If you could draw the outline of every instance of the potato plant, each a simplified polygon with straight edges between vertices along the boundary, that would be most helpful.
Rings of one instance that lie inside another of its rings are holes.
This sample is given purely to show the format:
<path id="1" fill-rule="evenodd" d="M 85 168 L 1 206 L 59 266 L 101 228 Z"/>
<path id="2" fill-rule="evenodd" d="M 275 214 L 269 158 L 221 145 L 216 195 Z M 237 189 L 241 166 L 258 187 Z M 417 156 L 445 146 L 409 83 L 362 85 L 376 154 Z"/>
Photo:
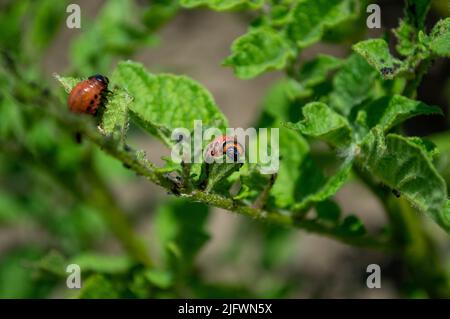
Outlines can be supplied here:
<path id="1" fill-rule="evenodd" d="M 273 273 L 294 232 L 309 232 L 364 249 L 374 250 L 396 258 L 405 270 L 407 277 L 400 280 L 400 293 L 405 296 L 450 297 L 450 273 L 444 259 L 446 255 L 437 248 L 435 234 L 441 232 L 447 241 L 450 230 L 450 203 L 448 196 L 450 142 L 447 130 L 428 136 L 417 136 L 404 124 L 416 117 L 422 121 L 432 121 L 448 114 L 443 105 L 430 105 L 418 99 L 417 91 L 434 65 L 450 57 L 450 19 L 444 1 L 406 0 L 397 27 L 377 37 L 367 36 L 367 0 L 168 0 L 140 1 L 111 0 L 104 3 L 95 19 L 84 21 L 79 35 L 70 41 L 70 57 L 66 71 L 50 76 L 40 63 L 66 19 L 67 1 L 23 1 L 5 1 L 0 12 L 0 46 L 1 50 L 0 87 L 0 220 L 2 227 L 27 226 L 45 233 L 39 242 L 19 244 L 3 254 L 0 269 L 0 297 L 47 297 L 67 279 L 67 264 L 79 264 L 83 275 L 83 286 L 64 295 L 84 298 L 239 297 L 289 297 L 288 281 L 280 279 L 269 288 L 208 281 L 196 265 L 196 256 L 214 234 L 207 231 L 206 223 L 212 207 L 245 216 L 262 239 L 261 265 Z M 254 128 L 279 128 L 279 170 L 272 174 L 263 174 L 258 163 L 232 163 L 216 164 L 180 162 L 164 157 L 164 165 L 157 165 L 133 143 L 132 137 L 140 133 L 159 141 L 170 150 L 177 142 L 171 134 L 179 126 L 194 132 L 194 121 L 202 121 L 203 126 L 223 129 L 232 126 L 204 85 L 184 74 L 154 72 L 135 59 L 137 51 L 158 44 L 158 31 L 178 15 L 198 8 L 236 14 L 248 21 L 248 30 L 231 43 L 229 55 L 216 63 L 231 69 L 237 81 L 250 80 L 269 72 L 278 72 L 281 76 L 264 95 L 261 110 L 254 120 Z M 167 193 L 164 200 L 152 209 L 152 243 L 145 242 L 136 228 L 139 219 L 122 208 L 109 184 L 137 178 L 158 185 Z M 334 196 L 346 183 L 362 182 L 384 209 L 387 224 L 369 232 L 357 213 L 343 212 Z M 102 113 L 96 117 L 71 113 L 67 106 L 67 95 L 77 83 L 96 73 L 109 76 L 109 94 Z M 347 48 L 343 57 L 319 53 L 305 60 L 303 52 L 321 41 Z M 121 244 L 121 254 L 105 254 L 99 247 L 110 234 Z M 430 28 L 426 23 L 429 10 L 440 16 Z"/>

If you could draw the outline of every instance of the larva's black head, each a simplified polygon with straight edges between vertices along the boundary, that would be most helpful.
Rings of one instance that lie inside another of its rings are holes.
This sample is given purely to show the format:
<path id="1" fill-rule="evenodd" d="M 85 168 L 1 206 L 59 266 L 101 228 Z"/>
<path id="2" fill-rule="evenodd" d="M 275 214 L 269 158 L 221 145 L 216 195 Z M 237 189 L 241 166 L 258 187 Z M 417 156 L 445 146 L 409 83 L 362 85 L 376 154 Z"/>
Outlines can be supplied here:
<path id="1" fill-rule="evenodd" d="M 90 75 L 89 79 L 94 79 L 102 82 L 106 84 L 107 86 L 109 83 L 109 79 L 105 76 L 98 74 L 96 74 L 91 76 Z"/>

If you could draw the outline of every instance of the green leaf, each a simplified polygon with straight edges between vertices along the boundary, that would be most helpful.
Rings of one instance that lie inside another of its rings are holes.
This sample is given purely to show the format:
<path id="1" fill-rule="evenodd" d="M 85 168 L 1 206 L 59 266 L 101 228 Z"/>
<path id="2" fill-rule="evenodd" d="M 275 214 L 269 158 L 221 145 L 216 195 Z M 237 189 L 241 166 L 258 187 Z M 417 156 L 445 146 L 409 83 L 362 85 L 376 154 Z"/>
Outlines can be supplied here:
<path id="1" fill-rule="evenodd" d="M 450 231 L 448 225 L 450 225 L 450 199 L 447 199 L 442 215 L 440 219 L 442 220 L 442 224 L 447 225 L 443 228 L 448 232 L 446 233 L 450 233 Z"/>
<path id="2" fill-rule="evenodd" d="M 151 4 L 144 12 L 142 17 L 144 25 L 151 31 L 156 30 L 169 21 L 177 13 L 179 9 L 179 5 L 178 0 L 153 0 Z"/>
<path id="3" fill-rule="evenodd" d="M 434 106 L 429 106 L 419 101 L 413 100 L 403 96 L 397 95 L 390 97 L 382 97 L 368 104 L 362 109 L 359 111 L 358 118 L 364 119 L 364 126 L 370 129 L 378 125 L 385 133 L 399 124 L 410 118 L 421 115 L 443 114 L 441 108 Z"/>
<path id="4" fill-rule="evenodd" d="M 133 298 L 142 299 L 157 298 L 156 293 L 154 287 L 158 287 L 150 282 L 146 276 L 146 271 L 152 271 L 149 269 L 138 270 L 131 272 L 131 276 L 127 276 L 127 280 L 126 285 L 127 292 L 131 292 Z M 129 295 L 129 293 L 126 294 Z"/>
<path id="5" fill-rule="evenodd" d="M 267 16 L 263 16 L 264 18 L 268 18 L 270 25 L 276 27 L 282 27 L 289 22 L 292 17 L 292 9 L 293 5 L 292 1 L 283 1 L 285 2 L 281 2 L 274 4 L 271 5 Z"/>
<path id="6" fill-rule="evenodd" d="M 399 53 L 405 57 L 414 53 L 415 46 L 415 42 L 417 37 L 415 28 L 409 23 L 403 19 L 400 22 L 399 26 L 395 29 L 393 31 L 397 39 L 396 49 Z"/>
<path id="7" fill-rule="evenodd" d="M 299 130 L 302 134 L 321 139 L 335 147 L 348 147 L 352 141 L 352 130 L 346 118 L 345 118 L 334 111 L 325 104 L 321 102 L 311 102 L 302 108 L 304 119 L 296 124 L 288 123 L 289 127 Z"/>
<path id="8" fill-rule="evenodd" d="M 8 5 L 2 5 L 2 9 L 0 11 L 0 30 L 3 30 L 0 33 L 0 45 L 4 48 L 8 48 L 8 51 L 15 54 L 22 54 L 23 46 L 22 48 L 23 41 L 18 41 L 18 39 L 21 39 L 23 35 L 23 20 L 32 9 L 33 2 L 29 0 L 27 1 L 17 1 L 8 3 Z"/>
<path id="9" fill-rule="evenodd" d="M 144 27 L 140 22 L 139 15 L 139 8 L 134 1 L 124 0 L 110 0 L 105 2 L 95 20 L 92 24 L 86 17 L 82 16 L 82 23 L 81 34 L 72 43 L 70 53 L 72 65 L 73 69 L 80 74 L 87 75 L 85 74 L 105 73 L 109 71 L 114 57 L 119 56 L 129 56 L 138 49 L 146 45 L 154 45 L 156 42 L 156 38 L 147 32 Z M 82 14 L 85 13 L 82 9 Z"/>
<path id="10" fill-rule="evenodd" d="M 363 223 L 362 222 L 359 218 L 353 215 L 350 215 L 345 218 L 344 219 L 338 229 L 338 232 L 344 235 L 349 236 L 360 236 L 365 234 L 366 230 Z"/>
<path id="11" fill-rule="evenodd" d="M 263 99 L 262 106 L 263 111 L 261 117 L 258 122 L 258 127 L 278 127 L 280 123 L 292 120 L 293 115 L 298 119 L 297 108 L 293 109 L 293 102 L 300 89 L 299 87 L 299 83 L 291 79 L 285 78 L 275 83 L 272 87 L 271 86 L 268 90 Z"/>
<path id="12" fill-rule="evenodd" d="M 344 64 L 342 60 L 332 56 L 328 55 L 319 54 L 317 57 L 303 64 L 303 65 L 299 72 L 298 77 L 301 84 L 306 87 L 312 87 L 321 83 L 325 81 L 329 73 L 338 68 Z"/>
<path id="13" fill-rule="evenodd" d="M 59 75 L 56 73 L 53 74 L 53 75 L 57 81 L 61 82 L 60 83 L 63 87 L 65 89 L 66 93 L 70 93 L 74 86 L 81 81 L 85 79 L 80 78 L 70 77 L 63 77 Z"/>
<path id="14" fill-rule="evenodd" d="M 290 38 L 297 43 L 299 48 L 303 48 L 312 44 L 320 40 L 325 30 L 333 27 L 347 20 L 352 18 L 355 13 L 356 7 L 356 2 L 352 0 L 299 0 L 292 13 L 292 18 L 290 22 L 287 26 L 287 33 Z"/>
<path id="15" fill-rule="evenodd" d="M 317 215 L 318 221 L 328 223 L 332 225 L 336 225 L 338 222 L 341 215 L 341 210 L 338 204 L 335 202 L 331 200 L 326 200 L 316 204 L 315 208 Z"/>
<path id="16" fill-rule="evenodd" d="M 133 100 L 131 96 L 124 90 L 120 88 L 114 88 L 108 98 L 107 106 L 105 111 L 102 117 L 102 128 L 106 134 L 112 134 L 116 137 L 123 142 L 125 140 L 126 132 L 128 128 L 128 110 Z"/>
<path id="17" fill-rule="evenodd" d="M 437 55 L 445 57 L 450 57 L 450 18 L 446 18 L 438 21 L 432 30 L 430 36 L 429 46 L 432 52 Z"/>
<path id="18" fill-rule="evenodd" d="M 268 70 L 278 70 L 284 68 L 288 60 L 294 56 L 295 52 L 290 45 L 282 35 L 268 28 L 258 28 L 240 37 L 234 41 L 231 48 L 232 54 L 223 61 L 223 65 L 232 67 L 235 73 L 239 78 L 246 79 L 252 78 Z"/>
<path id="19" fill-rule="evenodd" d="M 302 172 L 301 167 L 309 151 L 308 143 L 297 133 L 285 128 L 280 128 L 279 134 L 280 152 L 281 156 L 280 165 L 277 178 L 269 194 L 273 197 L 276 206 L 284 208 L 293 205 L 296 200 L 297 184 Z"/>
<path id="20" fill-rule="evenodd" d="M 418 145 L 425 152 L 428 157 L 432 162 L 438 158 L 440 154 L 440 152 L 436 145 L 431 141 L 418 137 L 408 137 L 408 140 Z"/>
<path id="21" fill-rule="evenodd" d="M 394 31 L 397 38 L 396 50 L 402 55 L 406 57 L 415 53 L 418 37 L 418 32 L 424 29 L 425 19 L 430 6 L 431 0 L 409 0 L 405 1 L 404 16 L 399 25 Z"/>
<path id="22" fill-rule="evenodd" d="M 439 174 L 431 162 L 426 150 L 414 141 L 399 135 L 393 134 L 389 134 L 385 138 L 380 127 L 375 127 L 367 136 L 361 146 L 360 159 L 361 165 L 382 181 L 386 185 L 397 190 L 419 210 L 426 213 L 430 216 L 448 232 L 450 232 L 450 217 L 446 212 L 444 207 L 447 201 L 447 188 L 444 180 Z"/>
<path id="23" fill-rule="evenodd" d="M 79 294 L 77 298 L 84 299 L 112 299 L 119 298 L 120 294 L 118 293 L 116 288 L 111 280 L 101 275 L 92 275 L 84 282 Z"/>
<path id="24" fill-rule="evenodd" d="M 30 150 L 34 154 L 38 156 L 40 154 L 50 154 L 55 151 L 55 149 L 58 145 L 57 137 L 59 132 L 58 133 L 58 128 L 55 122 L 48 119 L 40 121 L 36 121 L 30 125 L 29 125 L 28 129 L 26 142 L 24 143 Z"/>
<path id="25" fill-rule="evenodd" d="M 330 95 L 330 105 L 331 107 L 345 116 L 349 115 L 354 106 L 359 104 L 373 95 L 373 88 L 377 74 L 375 70 L 360 56 L 356 54 L 353 54 L 346 60 L 344 65 L 336 75 L 333 80 L 333 91 Z"/>
<path id="26" fill-rule="evenodd" d="M 419 37 L 418 34 L 424 30 L 426 17 L 432 0 L 409 0 L 405 1 L 404 16 L 399 25 L 394 31 L 397 41 L 396 49 L 402 56 L 408 57 L 416 52 Z"/>
<path id="27" fill-rule="evenodd" d="M 371 39 L 364 41 L 358 42 L 357 44 L 353 45 L 353 49 L 359 54 L 366 59 L 368 63 L 376 69 L 384 79 L 391 79 L 395 77 L 402 69 L 402 61 L 395 58 L 390 54 L 389 49 L 387 42 L 383 39 Z"/>
<path id="28" fill-rule="evenodd" d="M 191 133 L 194 129 L 194 120 L 201 120 L 203 127 L 216 127 L 224 130 L 227 126 L 227 121 L 216 105 L 210 93 L 197 82 L 187 77 L 167 74 L 154 75 L 146 71 L 142 64 L 129 61 L 119 63 L 116 72 L 116 78 L 127 91 L 133 96 L 134 100 L 130 106 L 131 116 L 145 129 L 151 134 L 156 136 L 169 146 L 175 144 L 171 139 L 171 132 L 176 128 L 187 128 Z"/>
<path id="29" fill-rule="evenodd" d="M 89 272 L 109 274 L 113 274 L 126 273 L 130 269 L 133 264 L 132 260 L 127 256 L 102 255 L 95 253 L 84 253 L 79 255 L 72 259 L 70 263 L 79 265 L 83 272 Z"/>
<path id="30" fill-rule="evenodd" d="M 163 252 L 163 258 L 167 266 L 174 270 L 180 271 L 185 270 L 190 268 L 196 255 L 208 240 L 209 236 L 205 229 L 208 216 L 208 207 L 203 204 L 192 202 L 185 200 L 171 200 L 160 206 L 157 211 L 154 222 L 154 227 L 160 246 L 167 248 Z"/>
<path id="31" fill-rule="evenodd" d="M 328 42 L 333 44 L 342 43 L 354 43 L 358 41 L 366 35 L 367 31 L 367 19 L 369 15 L 367 12 L 367 7 L 370 3 L 370 0 L 360 0 L 356 1 L 356 5 L 353 10 L 352 16 L 347 19 L 343 22 L 338 25 L 328 29 L 325 31 L 321 41 L 324 42 Z"/>
<path id="32" fill-rule="evenodd" d="M 3 252 L 0 267 L 0 299 L 7 299 L 34 298 L 45 298 L 51 291 L 52 287 L 48 285 L 48 283 L 40 281 L 34 276 L 35 272 L 26 266 L 34 263 L 41 258 L 42 254 L 39 249 L 29 246 L 17 246 L 12 250 Z"/>
<path id="33" fill-rule="evenodd" d="M 337 191 L 345 182 L 348 176 L 352 166 L 352 157 L 348 157 L 344 162 L 332 176 L 327 179 L 311 157 L 308 143 L 304 140 L 302 136 L 292 131 L 285 128 L 280 128 L 280 167 L 274 184 L 270 192 L 269 204 L 274 204 L 278 207 L 286 208 L 289 207 L 298 212 L 303 212 L 316 203 L 324 200 L 334 195 Z"/>
<path id="34" fill-rule="evenodd" d="M 342 187 L 347 180 L 350 174 L 353 163 L 352 158 L 348 158 L 331 177 L 326 180 L 319 188 L 312 193 L 308 195 L 300 202 L 294 205 L 293 210 L 299 212 L 303 212 L 307 210 L 312 206 L 317 203 L 321 202 L 335 195 L 338 190 Z"/>
<path id="35" fill-rule="evenodd" d="M 407 17 L 408 20 L 418 27 L 419 30 L 424 28 L 426 16 L 429 10 L 432 0 L 409 0 L 405 2 L 405 13 Z"/>
<path id="36" fill-rule="evenodd" d="M 284 93 L 288 99 L 286 106 L 289 108 L 290 116 L 298 119 L 298 114 L 295 114 L 299 105 L 301 105 L 308 101 L 320 99 L 320 97 L 328 94 L 331 89 L 331 75 L 334 70 L 338 68 L 339 60 L 331 56 L 327 56 L 323 55 L 304 64 L 295 76 L 296 79 L 289 77 L 279 81 L 285 85 Z M 265 109 L 274 109 L 274 107 L 267 105 Z M 280 89 L 280 94 L 282 93 Z"/>
<path id="37" fill-rule="evenodd" d="M 265 0 L 180 0 L 180 5 L 186 8 L 192 8 L 200 6 L 206 6 L 213 10 L 222 11 L 236 9 L 256 9 L 260 8 L 263 4 Z"/>
<path id="38" fill-rule="evenodd" d="M 10 92 L 6 92 L 2 90 L 0 93 L 3 95 L 0 99 L 0 115 L 2 123 L 0 127 L 0 140 L 7 140 L 13 137 L 20 140 L 24 139 L 26 135 L 26 123 L 25 118 L 22 113 L 20 109 L 20 105 L 17 104 L 15 100 L 10 94 Z"/>
<path id="39" fill-rule="evenodd" d="M 208 176 L 207 185 L 205 189 L 206 192 L 210 192 L 214 190 L 214 188 L 225 181 L 230 175 L 239 170 L 242 165 L 241 163 L 226 163 L 226 155 L 224 155 L 224 163 L 217 163 L 215 162 L 210 164 L 206 163 L 205 164 L 208 168 Z"/>
<path id="40" fill-rule="evenodd" d="M 37 261 L 31 264 L 31 268 L 32 267 L 45 272 L 50 273 L 59 277 L 66 277 L 67 273 L 66 272 L 66 268 L 68 264 L 65 258 L 58 252 L 52 250 L 47 254 Z"/>
<path id="41" fill-rule="evenodd" d="M 242 166 L 239 172 L 239 176 L 241 184 L 241 188 L 238 194 L 232 198 L 236 200 L 242 200 L 246 199 L 253 202 L 263 190 L 265 186 L 269 183 L 270 175 L 268 174 L 262 174 L 256 167 L 256 165 L 252 165 L 247 163 Z"/>
<path id="42" fill-rule="evenodd" d="M 149 269 L 144 272 L 144 275 L 147 280 L 152 284 L 157 287 L 163 289 L 167 289 L 171 287 L 173 285 L 174 281 L 173 275 L 171 272 L 162 270 L 154 269 Z"/>
<path id="43" fill-rule="evenodd" d="M 65 17 L 65 9 L 67 5 L 67 1 L 42 0 L 36 3 L 37 7 L 33 8 L 33 16 L 32 25 L 26 30 L 29 30 L 28 39 L 26 43 L 30 45 L 33 52 L 40 52 L 48 46 L 53 38 L 60 29 L 61 23 Z"/>
<path id="44" fill-rule="evenodd" d="M 20 199 L 16 199 L 14 195 L 8 192 L 2 190 L 0 193 L 0 225 L 2 226 L 11 225 L 19 222 L 24 220 L 24 208 L 21 203 Z"/>

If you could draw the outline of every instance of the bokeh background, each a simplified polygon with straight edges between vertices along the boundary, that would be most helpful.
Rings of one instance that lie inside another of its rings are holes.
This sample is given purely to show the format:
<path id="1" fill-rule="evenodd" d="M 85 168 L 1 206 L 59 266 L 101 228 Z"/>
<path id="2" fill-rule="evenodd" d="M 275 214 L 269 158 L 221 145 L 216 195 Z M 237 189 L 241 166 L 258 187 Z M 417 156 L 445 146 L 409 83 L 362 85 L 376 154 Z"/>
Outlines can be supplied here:
<path id="1" fill-rule="evenodd" d="M 117 239 L 108 229 L 97 206 L 88 201 L 90 189 L 99 183 L 86 181 L 83 172 L 94 171 L 116 206 L 128 217 L 135 232 L 156 256 L 162 249 L 162 236 L 158 235 L 164 223 L 159 215 L 168 207 L 180 211 L 186 209 L 162 189 L 133 174 L 117 162 L 86 142 L 78 146 L 67 132 L 60 135 L 63 146 L 45 145 L 46 133 L 54 138 L 50 120 L 22 115 L 25 139 L 37 141 L 38 146 L 2 138 L 0 150 L 0 298 L 57 298 L 76 297 L 80 292 L 66 288 L 64 269 L 54 269 L 70 260 L 81 260 L 87 265 L 82 280 L 98 271 L 108 278 L 131 272 L 122 258 L 126 253 Z M 147 10 L 162 3 L 166 6 L 171 1 L 69 1 L 81 5 L 81 29 L 68 29 L 65 24 L 67 1 L 5 1 L 0 3 L 0 27 L 3 53 L 16 62 L 20 74 L 29 81 L 41 83 L 50 90 L 60 90 L 52 74 L 83 76 L 98 73 L 109 75 L 117 61 L 127 58 L 141 62 L 153 73 L 166 72 L 187 75 L 200 82 L 210 91 L 232 127 L 252 127 L 261 113 L 261 106 L 268 89 L 283 75 L 275 71 L 248 81 L 236 79 L 231 69 L 219 65 L 229 53 L 232 41 L 246 32 L 254 12 L 216 12 L 205 9 L 167 11 L 165 18 L 152 25 L 153 17 Z M 210 237 L 198 252 L 188 274 L 196 281 L 180 283 L 175 291 L 129 295 L 145 297 L 201 297 L 224 296 L 238 297 L 335 298 L 377 298 L 424 297 L 423 292 L 412 284 L 404 284 L 407 274 L 396 256 L 345 245 L 330 239 L 300 231 L 270 228 L 252 220 L 212 207 L 205 219 L 205 231 Z M 446 118 L 417 118 L 407 123 L 408 133 L 417 135 L 439 134 L 449 129 L 448 110 L 450 98 L 450 62 L 444 59 L 437 61 L 419 89 L 418 98 L 428 104 L 443 107 Z M 358 214 L 368 229 L 379 229 L 387 222 L 382 206 L 357 180 L 352 180 L 337 193 L 336 199 L 344 211 Z M 364 37 L 376 37 L 396 27 L 402 14 L 403 1 L 377 1 L 382 9 L 382 30 L 368 30 L 362 25 Z M 159 142 L 132 126 L 129 134 L 134 148 L 143 149 L 154 163 L 163 164 L 161 157 L 171 153 Z M 343 58 L 349 54 L 351 43 L 320 43 L 303 51 L 300 58 L 307 60 L 322 52 Z M 3 95 L 0 116 L 0 133 L 7 137 L 10 126 L 14 130 L 20 115 L 10 115 L 21 104 Z M 432 233 L 445 266 L 450 274 L 450 246 L 447 235 L 431 222 L 424 219 L 426 226 Z M 380 264 L 382 271 L 382 289 L 368 289 L 366 285 L 366 266 L 373 263 Z M 134 34 L 134 38 L 116 24 L 141 20 L 142 12 L 149 16 L 145 35 Z M 42 35 L 28 35 L 27 30 L 34 27 L 34 16 L 48 13 L 50 22 L 42 28 L 44 33 L 54 33 L 49 40 Z M 427 22 L 430 28 L 439 18 L 450 14 L 446 1 L 434 1 Z M 57 157 L 61 167 L 45 167 L 45 161 L 32 148 L 63 153 Z M 5 88 L 18 82 L 3 78 Z M 42 49 L 35 46 L 43 42 Z"/>

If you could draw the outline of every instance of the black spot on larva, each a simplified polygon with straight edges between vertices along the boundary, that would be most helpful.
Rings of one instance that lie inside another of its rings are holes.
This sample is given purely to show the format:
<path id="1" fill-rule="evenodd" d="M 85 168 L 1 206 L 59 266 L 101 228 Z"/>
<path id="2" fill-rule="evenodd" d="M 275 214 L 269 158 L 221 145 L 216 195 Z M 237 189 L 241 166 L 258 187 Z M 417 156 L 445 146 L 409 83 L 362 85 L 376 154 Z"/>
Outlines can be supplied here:
<path id="1" fill-rule="evenodd" d="M 94 98 L 97 99 L 98 97 L 97 93 L 96 95 L 95 93 Z"/>
<path id="2" fill-rule="evenodd" d="M 87 113 L 92 113 L 93 109 L 93 106 L 91 105 L 89 106 L 88 107 L 86 110 Z"/>
<path id="3" fill-rule="evenodd" d="M 95 101 L 94 100 L 90 100 L 90 105 L 93 105 Z"/>

